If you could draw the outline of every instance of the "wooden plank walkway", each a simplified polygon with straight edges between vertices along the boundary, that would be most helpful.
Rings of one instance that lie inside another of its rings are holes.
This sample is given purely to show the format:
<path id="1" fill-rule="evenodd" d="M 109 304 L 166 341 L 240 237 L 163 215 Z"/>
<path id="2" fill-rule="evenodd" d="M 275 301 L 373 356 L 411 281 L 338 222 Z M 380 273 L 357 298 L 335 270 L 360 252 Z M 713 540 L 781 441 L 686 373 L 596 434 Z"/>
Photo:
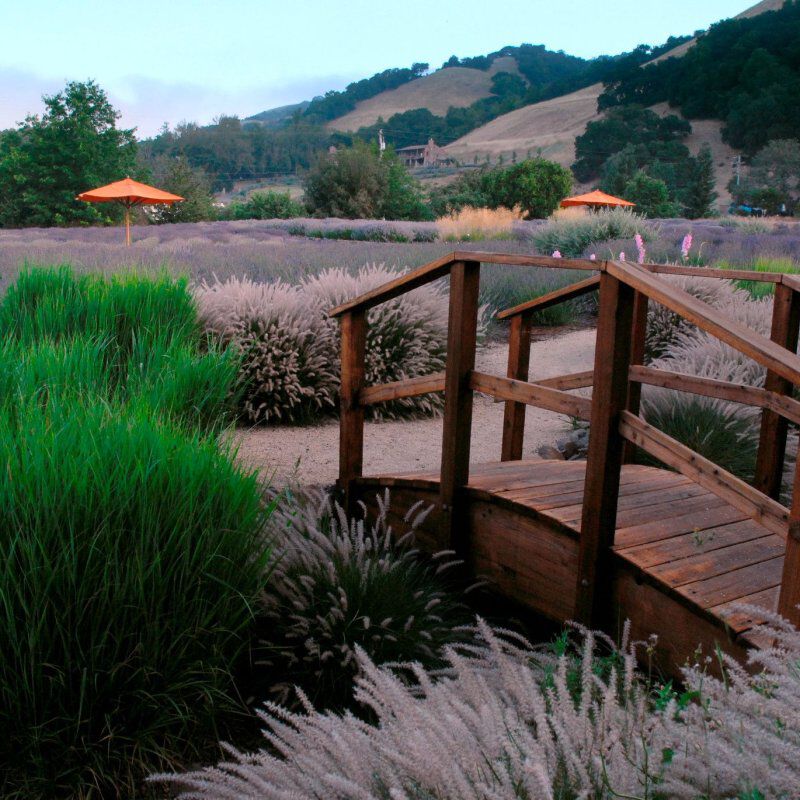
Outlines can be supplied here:
<path id="1" fill-rule="evenodd" d="M 734 607 L 745 602 L 772 612 L 776 609 L 784 559 L 785 541 L 725 501 L 681 474 L 657 468 L 631 464 L 622 466 L 613 554 L 614 570 L 631 574 L 638 585 L 645 582 L 665 598 L 718 627 L 720 638 L 741 639 L 760 620 Z M 471 505 L 477 503 L 504 508 L 513 517 L 536 519 L 540 527 L 527 531 L 504 516 L 501 527 L 515 529 L 530 541 L 518 541 L 500 560 L 549 560 L 547 534 L 579 542 L 587 462 L 576 461 L 532 460 L 473 465 L 462 502 Z M 368 502 L 370 491 L 386 487 L 404 503 L 436 497 L 439 485 L 438 473 L 423 472 L 362 478 L 360 495 Z M 474 564 L 478 571 L 487 567 L 502 577 L 503 571 L 526 569 L 522 563 L 504 563 L 492 570 L 492 538 L 507 535 L 483 513 L 469 514 L 470 540 L 476 553 L 484 553 L 489 562 Z M 575 578 L 573 558 L 577 547 L 567 547 L 551 566 L 561 582 L 560 596 L 569 595 Z M 554 602 L 540 602 L 535 608 L 551 617 L 567 619 L 569 603 Z M 663 633 L 665 620 L 656 618 L 663 612 L 669 614 L 670 604 L 655 603 L 652 631 L 641 629 L 641 634 Z M 401 518 L 406 508 L 394 508 L 395 519 Z M 436 547 L 435 534 L 427 546 Z"/>

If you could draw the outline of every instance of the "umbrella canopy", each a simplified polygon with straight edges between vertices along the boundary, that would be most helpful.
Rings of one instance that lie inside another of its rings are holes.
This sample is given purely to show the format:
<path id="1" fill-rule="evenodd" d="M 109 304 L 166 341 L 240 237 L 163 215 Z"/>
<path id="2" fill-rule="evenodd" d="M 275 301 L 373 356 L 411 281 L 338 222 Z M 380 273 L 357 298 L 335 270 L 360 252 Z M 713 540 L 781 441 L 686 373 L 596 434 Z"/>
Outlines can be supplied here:
<path id="1" fill-rule="evenodd" d="M 76 199 L 88 202 L 119 202 L 125 207 L 126 235 L 126 244 L 131 245 L 130 230 L 130 207 L 137 205 L 171 204 L 185 200 L 182 197 L 133 180 L 127 177 L 125 179 L 94 189 L 79 194 Z"/>
<path id="2" fill-rule="evenodd" d="M 560 203 L 561 207 L 581 206 L 604 207 L 614 206 L 619 207 L 633 207 L 635 204 L 620 198 L 615 197 L 598 190 L 584 194 L 566 198 Z"/>

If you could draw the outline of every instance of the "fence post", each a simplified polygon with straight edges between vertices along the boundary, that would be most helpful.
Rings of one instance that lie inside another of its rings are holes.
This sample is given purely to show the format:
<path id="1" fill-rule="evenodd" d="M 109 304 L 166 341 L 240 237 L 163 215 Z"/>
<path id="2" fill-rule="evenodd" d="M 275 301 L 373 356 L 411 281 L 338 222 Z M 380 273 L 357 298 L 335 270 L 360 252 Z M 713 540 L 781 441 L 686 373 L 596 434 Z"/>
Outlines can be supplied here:
<path id="1" fill-rule="evenodd" d="M 344 506 L 349 515 L 354 512 L 353 481 L 362 475 L 363 458 L 364 408 L 359 402 L 359 394 L 364 385 L 366 334 L 366 312 L 360 308 L 346 313 L 341 317 L 341 360 L 339 472 L 338 487 L 344 494 Z"/>
<path id="2" fill-rule="evenodd" d="M 635 365 L 644 365 L 647 323 L 648 297 L 639 291 L 634 292 L 632 330 L 631 341 L 632 339 L 630 364 Z M 641 399 L 641 383 L 634 381 L 628 383 L 627 410 L 634 414 L 639 415 Z M 635 459 L 636 447 L 630 442 L 625 441 L 623 455 L 623 463 L 632 463 Z"/>
<path id="3" fill-rule="evenodd" d="M 575 617 L 587 625 L 598 625 L 600 601 L 608 573 L 600 568 L 606 561 L 614 539 L 624 439 L 619 432 L 619 417 L 628 400 L 628 372 L 631 361 L 634 294 L 633 288 L 603 271 L 600 281 L 600 301 L 595 355 L 590 437 L 584 491 L 579 549 Z"/>
<path id="4" fill-rule="evenodd" d="M 450 273 L 450 286 L 444 416 L 440 481 L 440 502 L 443 545 L 452 549 L 462 558 L 466 556 L 466 522 L 459 496 L 461 488 L 468 483 L 472 413 L 472 391 L 469 387 L 470 374 L 474 367 L 477 329 L 480 262 L 465 261 L 453 263 Z"/>
<path id="5" fill-rule="evenodd" d="M 780 415 L 768 409 L 763 409 L 754 483 L 755 488 L 774 499 L 779 499 L 781 488 L 788 428 L 788 421 Z M 770 338 L 774 342 L 788 349 L 792 352 L 796 352 L 800 325 L 800 295 L 787 285 L 779 283 L 775 285 L 773 314 Z M 792 393 L 792 386 L 790 382 L 768 370 L 763 388 L 784 395 Z"/>
<path id="6" fill-rule="evenodd" d="M 507 377 L 527 381 L 529 377 L 529 369 L 531 326 L 530 314 L 522 314 L 512 316 L 509 337 L 509 345 Z M 504 412 L 501 462 L 522 459 L 526 404 L 506 400 Z"/>

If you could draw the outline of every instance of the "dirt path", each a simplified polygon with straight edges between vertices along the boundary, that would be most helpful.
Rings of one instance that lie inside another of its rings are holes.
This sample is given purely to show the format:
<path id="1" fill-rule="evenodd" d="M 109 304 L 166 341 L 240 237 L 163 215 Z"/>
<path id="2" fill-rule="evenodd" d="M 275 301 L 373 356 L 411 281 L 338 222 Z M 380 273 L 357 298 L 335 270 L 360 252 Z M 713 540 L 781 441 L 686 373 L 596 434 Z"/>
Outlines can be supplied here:
<path id="1" fill-rule="evenodd" d="M 293 478 L 302 484 L 332 484 L 336 478 L 338 467 L 338 421 L 331 420 L 319 425 L 299 427 L 279 426 L 240 430 L 235 434 L 242 462 L 261 470 L 265 477 L 272 473 L 277 484 Z M 438 468 L 441 454 L 441 418 L 365 424 L 364 474 L 434 469 Z M 595 329 L 580 329 L 533 342 L 531 350 L 531 377 L 543 378 L 590 369 L 593 365 Z M 502 436 L 503 404 L 482 395 L 476 395 L 474 403 L 470 462 L 477 463 L 499 459 Z M 529 406 L 526 416 L 525 456 L 535 455 L 540 444 L 551 444 L 568 425 L 564 416 Z M 507 344 L 492 344 L 478 351 L 475 368 L 492 374 L 505 375 L 507 363 Z"/>

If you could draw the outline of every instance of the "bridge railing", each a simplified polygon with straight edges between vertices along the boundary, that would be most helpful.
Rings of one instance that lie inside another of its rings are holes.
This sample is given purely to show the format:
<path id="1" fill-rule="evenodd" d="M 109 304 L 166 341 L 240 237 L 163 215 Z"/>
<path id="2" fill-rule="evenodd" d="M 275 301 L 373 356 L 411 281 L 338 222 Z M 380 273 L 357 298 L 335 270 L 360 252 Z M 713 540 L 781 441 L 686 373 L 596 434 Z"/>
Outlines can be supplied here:
<path id="1" fill-rule="evenodd" d="M 576 618 L 594 622 L 608 571 L 604 566 L 614 542 L 621 467 L 638 447 L 713 492 L 787 540 L 779 609 L 787 617 L 800 621 L 796 607 L 800 602 L 800 472 L 796 472 L 791 510 L 778 503 L 789 422 L 800 423 L 800 403 L 791 397 L 793 386 L 800 385 L 800 359 L 796 354 L 800 321 L 800 278 L 781 274 L 701 268 L 471 252 L 452 253 L 331 310 L 329 315 L 340 318 L 342 339 L 339 485 L 349 505 L 353 488 L 363 469 L 364 408 L 370 404 L 439 391 L 445 393 L 439 507 L 444 539 L 461 555 L 466 555 L 466 522 L 459 496 L 468 482 L 473 391 L 478 391 L 506 401 L 501 459 L 514 461 L 522 456 L 525 407 L 529 404 L 591 421 L 579 554 Z M 640 390 L 644 383 L 761 407 L 762 417 L 755 481 L 753 487 L 645 422 L 639 415 Z M 365 353 L 368 309 L 446 276 L 450 278 L 446 371 L 376 386 L 365 386 Z M 643 366 L 648 302 L 658 302 L 768 369 L 764 387 L 751 387 Z M 592 271 L 600 274 L 497 314 L 510 322 L 508 371 L 504 378 L 475 371 L 480 263 Z M 531 382 L 528 377 L 532 315 L 537 311 L 594 291 L 600 294 L 594 370 Z M 770 339 L 765 338 L 662 279 L 667 274 L 775 283 L 775 301 Z M 593 386 L 592 399 L 570 394 L 571 389 Z"/>

